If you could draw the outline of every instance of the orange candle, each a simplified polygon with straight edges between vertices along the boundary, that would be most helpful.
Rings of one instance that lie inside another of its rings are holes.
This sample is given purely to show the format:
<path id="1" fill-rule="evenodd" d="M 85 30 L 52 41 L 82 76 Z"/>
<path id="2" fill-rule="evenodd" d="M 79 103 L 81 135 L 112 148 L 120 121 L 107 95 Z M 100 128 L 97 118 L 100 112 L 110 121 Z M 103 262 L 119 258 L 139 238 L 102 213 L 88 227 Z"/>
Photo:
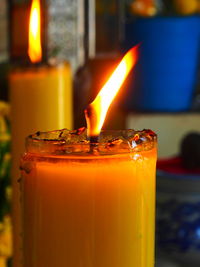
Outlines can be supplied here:
<path id="1" fill-rule="evenodd" d="M 136 61 L 136 48 L 132 48 L 124 57 L 108 81 L 94 100 L 85 111 L 87 123 L 87 131 L 83 128 L 71 132 L 67 130 L 43 133 L 39 132 L 27 139 L 26 150 L 21 162 L 22 176 L 21 182 L 23 206 L 24 267 L 75 267 L 79 266 L 96 267 L 154 267 L 154 239 L 155 195 L 156 140 L 156 136 L 151 130 L 138 131 L 128 130 L 112 132 L 100 132 L 110 104 Z"/>
<path id="2" fill-rule="evenodd" d="M 154 267 L 154 233 L 155 203 L 155 177 L 156 155 L 156 135 L 149 131 L 136 132 L 132 131 L 115 132 L 114 136 L 109 132 L 103 134 L 106 141 L 100 141 L 96 153 L 90 153 L 90 144 L 84 139 L 77 141 L 79 137 L 74 132 L 62 135 L 62 130 L 57 132 L 37 134 L 27 139 L 27 151 L 22 160 L 22 182 L 24 221 L 23 235 L 24 239 L 24 267 L 75 267 L 79 266 L 96 267 L 130 267 L 134 266 L 141 267 Z"/>

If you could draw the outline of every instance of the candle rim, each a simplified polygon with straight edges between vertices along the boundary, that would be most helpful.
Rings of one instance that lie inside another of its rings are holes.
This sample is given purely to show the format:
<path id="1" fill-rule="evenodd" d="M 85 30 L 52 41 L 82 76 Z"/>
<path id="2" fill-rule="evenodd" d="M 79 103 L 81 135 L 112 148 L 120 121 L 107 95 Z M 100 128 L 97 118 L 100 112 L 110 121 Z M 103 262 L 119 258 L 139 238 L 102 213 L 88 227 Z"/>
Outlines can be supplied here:
<path id="1" fill-rule="evenodd" d="M 31 64 L 28 62 L 27 62 L 23 64 L 17 63 L 12 65 L 11 68 L 12 75 L 15 74 L 17 75 L 23 73 L 23 75 L 28 75 L 31 73 L 39 73 L 42 71 L 54 71 L 58 69 L 61 70 L 63 69 L 64 71 L 67 67 L 70 71 L 70 67 L 71 69 L 69 62 L 65 61 L 59 61 L 54 64 L 50 64 L 49 62 L 41 62 L 37 64 Z"/>
<path id="2" fill-rule="evenodd" d="M 26 152 L 43 154 L 50 155 L 75 155 L 86 154 L 91 153 L 90 148 L 91 143 L 87 139 L 86 134 L 86 128 L 81 128 L 74 131 L 70 131 L 66 129 L 52 131 L 46 132 L 38 132 L 34 134 L 30 135 L 26 138 Z M 93 155 L 105 155 L 124 154 L 151 150 L 157 146 L 157 136 L 152 130 L 146 129 L 139 131 L 128 129 L 126 130 L 102 130 L 101 132 L 100 139 L 98 143 L 93 143 L 91 144 L 95 147 Z"/>

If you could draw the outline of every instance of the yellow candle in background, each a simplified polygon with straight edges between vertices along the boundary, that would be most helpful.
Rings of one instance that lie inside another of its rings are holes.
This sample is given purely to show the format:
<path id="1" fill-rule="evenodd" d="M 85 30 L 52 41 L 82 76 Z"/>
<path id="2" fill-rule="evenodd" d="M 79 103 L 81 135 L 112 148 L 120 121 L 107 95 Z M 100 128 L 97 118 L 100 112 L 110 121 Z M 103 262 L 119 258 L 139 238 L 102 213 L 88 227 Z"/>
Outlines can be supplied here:
<path id="1" fill-rule="evenodd" d="M 60 63 L 52 65 L 41 63 L 42 59 L 41 35 L 40 22 L 40 0 L 32 0 L 30 16 L 29 39 L 29 48 L 27 52 L 31 61 L 28 66 L 19 68 L 12 71 L 9 76 L 11 112 L 12 152 L 12 176 L 13 198 L 13 211 L 14 245 L 14 267 L 21 266 L 21 245 L 20 241 L 21 225 L 21 218 L 19 188 L 18 180 L 20 175 L 19 168 L 19 159 L 24 150 L 24 140 L 26 136 L 32 132 L 39 131 L 46 131 L 65 128 L 72 129 L 72 78 L 71 69 L 68 63 Z"/>
<path id="2" fill-rule="evenodd" d="M 19 192 L 17 180 L 19 177 L 19 159 L 24 150 L 24 139 L 30 132 L 37 131 L 45 131 L 59 128 L 60 129 L 65 128 L 72 129 L 72 78 L 69 65 L 65 63 L 56 67 L 52 67 L 46 66 L 36 67 L 18 70 L 11 73 L 9 78 L 10 86 L 11 117 L 12 135 L 12 156 L 13 200 L 14 230 L 19 227 L 18 226 L 20 218 L 19 207 Z M 14 246 L 16 243 L 16 249 L 19 249 L 19 244 L 14 238 Z M 18 239 L 19 235 L 17 230 L 17 234 L 13 236 Z"/>
<path id="3" fill-rule="evenodd" d="M 94 267 L 154 267 L 155 184 L 156 152 L 156 135 L 149 131 L 136 132 L 127 131 L 103 133 L 106 141 L 101 141 L 96 147 L 96 151 L 91 152 L 89 143 L 72 133 L 64 134 L 60 131 L 50 133 L 36 134 L 28 139 L 26 153 L 22 160 L 22 194 L 23 209 L 24 267 L 75 267 L 79 266 Z"/>

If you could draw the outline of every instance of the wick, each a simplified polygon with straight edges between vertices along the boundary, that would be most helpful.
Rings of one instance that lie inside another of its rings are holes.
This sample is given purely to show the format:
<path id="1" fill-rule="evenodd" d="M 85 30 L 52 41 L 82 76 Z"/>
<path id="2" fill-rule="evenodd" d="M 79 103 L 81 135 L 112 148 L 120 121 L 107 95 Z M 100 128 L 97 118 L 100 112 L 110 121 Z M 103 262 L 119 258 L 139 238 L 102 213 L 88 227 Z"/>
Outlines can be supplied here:
<path id="1" fill-rule="evenodd" d="M 90 136 L 89 139 L 90 143 L 93 144 L 97 144 L 99 141 L 99 136 Z"/>
<path id="2" fill-rule="evenodd" d="M 37 62 L 32 63 L 34 62 L 29 63 L 32 64 L 30 65 L 37 68 L 38 67 L 42 66 L 43 64 L 43 62 L 41 61 Z"/>
<path id="3" fill-rule="evenodd" d="M 96 135 L 94 129 L 96 128 L 96 124 L 98 124 L 98 115 L 94 106 L 92 105 L 94 104 L 90 104 L 85 110 L 85 115 L 87 126 L 87 139 L 89 140 L 90 144 L 90 149 L 89 153 L 95 154 L 99 154 L 99 135 Z"/>
<path id="4" fill-rule="evenodd" d="M 98 153 L 99 138 L 98 136 L 91 136 L 89 137 L 90 145 L 90 153 L 94 154 Z"/>

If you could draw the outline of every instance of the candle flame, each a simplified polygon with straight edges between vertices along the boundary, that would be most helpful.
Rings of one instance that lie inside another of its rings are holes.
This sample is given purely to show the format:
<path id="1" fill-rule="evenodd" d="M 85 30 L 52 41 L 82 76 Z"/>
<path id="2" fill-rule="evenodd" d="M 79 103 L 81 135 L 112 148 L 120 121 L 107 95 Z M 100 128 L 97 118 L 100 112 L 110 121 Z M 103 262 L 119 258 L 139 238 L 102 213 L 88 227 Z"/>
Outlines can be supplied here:
<path id="1" fill-rule="evenodd" d="M 32 0 L 30 15 L 29 28 L 29 45 L 28 54 L 30 59 L 32 63 L 36 63 L 41 61 L 42 56 L 41 39 L 41 23 L 40 0 Z"/>
<path id="2" fill-rule="evenodd" d="M 87 125 L 88 136 L 90 137 L 94 137 L 99 135 L 105 119 L 108 110 L 111 103 L 117 94 L 120 88 L 128 75 L 135 64 L 137 60 L 137 46 L 132 48 L 125 54 L 125 55 L 107 82 L 100 91 L 95 99 L 88 107 L 85 111 L 85 113 Z"/>

